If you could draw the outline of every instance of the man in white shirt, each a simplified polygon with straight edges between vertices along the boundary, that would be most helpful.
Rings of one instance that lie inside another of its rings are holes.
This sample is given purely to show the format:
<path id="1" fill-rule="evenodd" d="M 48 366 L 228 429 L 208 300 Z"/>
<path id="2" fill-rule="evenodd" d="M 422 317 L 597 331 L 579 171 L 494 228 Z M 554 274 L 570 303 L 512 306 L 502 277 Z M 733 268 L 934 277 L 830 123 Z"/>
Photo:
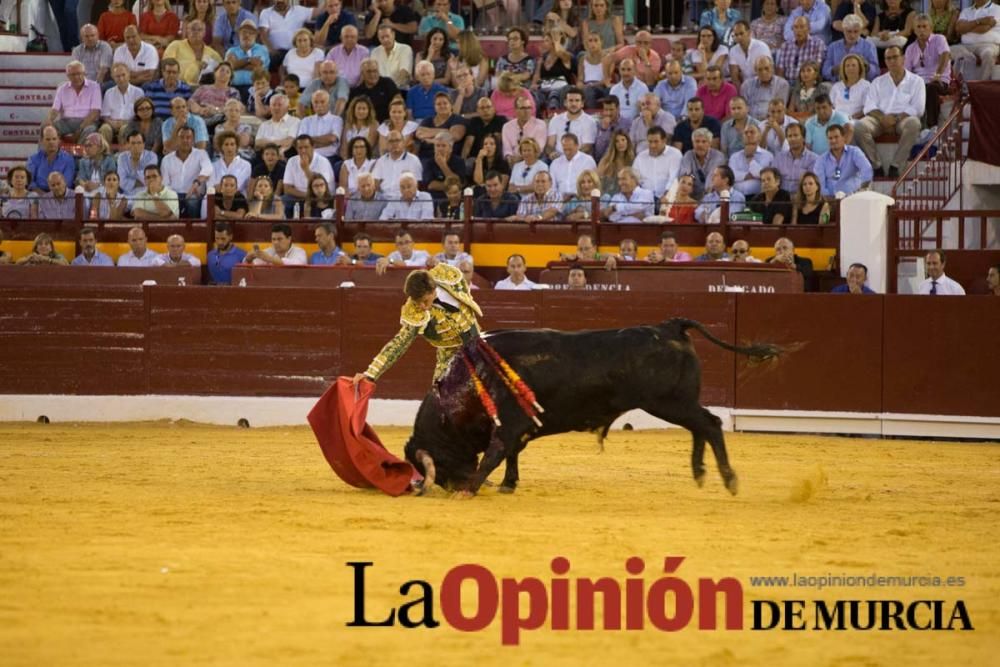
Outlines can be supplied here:
<path id="1" fill-rule="evenodd" d="M 653 127 L 648 130 L 646 138 L 647 149 L 638 154 L 633 162 L 633 168 L 639 175 L 639 182 L 641 187 L 652 192 L 657 199 L 662 197 L 665 192 L 671 187 L 677 178 L 683 156 L 678 149 L 668 145 L 666 132 L 660 127 Z"/>
<path id="2" fill-rule="evenodd" d="M 205 192 L 207 184 L 214 174 L 213 166 L 206 151 L 194 147 L 194 130 L 184 125 L 178 131 L 178 149 L 164 157 L 161 166 L 164 185 L 179 194 L 180 216 L 193 218 L 201 216 L 201 200 Z"/>
<path id="3" fill-rule="evenodd" d="M 410 173 L 419 179 L 422 178 L 422 166 L 418 157 L 405 151 L 405 145 L 400 131 L 394 130 L 388 134 L 387 141 L 389 148 L 389 152 L 381 156 L 376 162 L 372 172 L 381 191 L 388 199 L 398 198 L 400 194 L 399 184 L 401 176 L 405 173 Z"/>
<path id="4" fill-rule="evenodd" d="M 271 118 L 261 124 L 257 131 L 254 147 L 259 153 L 267 145 L 272 143 L 278 145 L 280 153 L 284 154 L 293 144 L 296 137 L 300 134 L 299 129 L 300 120 L 288 114 L 289 104 L 288 98 L 283 94 L 275 94 L 270 98 L 269 107 L 271 114 Z"/>
<path id="5" fill-rule="evenodd" d="M 202 262 L 194 255 L 185 252 L 185 241 L 181 235 L 177 234 L 172 234 L 167 239 L 167 253 L 157 256 L 154 266 L 177 267 L 181 266 L 200 267 Z"/>
<path id="6" fill-rule="evenodd" d="M 965 295 L 965 290 L 958 282 L 946 276 L 944 272 L 946 262 L 944 252 L 940 250 L 935 250 L 928 253 L 925 258 L 925 267 L 928 277 L 918 287 L 917 293 L 923 295 Z"/>
<path id="7" fill-rule="evenodd" d="M 648 86 L 636 77 L 635 62 L 630 58 L 625 58 L 619 64 L 620 81 L 612 86 L 609 94 L 618 98 L 620 103 L 620 116 L 630 123 L 637 117 L 642 96 L 650 92 Z"/>
<path id="8" fill-rule="evenodd" d="M 655 93 L 647 93 L 640 99 L 639 114 L 631 123 L 629 135 L 636 155 L 647 149 L 647 141 L 648 131 L 653 127 L 659 127 L 663 129 L 667 137 L 668 144 L 676 125 L 676 120 L 673 115 L 661 108 L 661 100 Z"/>
<path id="9" fill-rule="evenodd" d="M 306 134 L 300 134 L 296 139 L 295 146 L 298 154 L 287 161 L 283 178 L 284 188 L 283 200 L 285 204 L 286 217 L 291 217 L 291 213 L 296 203 L 304 204 L 308 194 L 309 184 L 313 176 L 317 174 L 321 175 L 326 179 L 328 190 L 332 192 L 335 188 L 334 177 L 331 164 L 328 159 L 315 152 L 312 137 Z"/>
<path id="10" fill-rule="evenodd" d="M 218 133 L 216 139 L 221 156 L 213 164 L 213 176 L 210 182 L 212 186 L 218 188 L 223 176 L 230 175 L 237 179 L 237 189 L 245 195 L 247 194 L 247 186 L 252 173 L 252 166 L 248 161 L 238 155 L 238 138 L 236 134 L 228 131 Z"/>
<path id="11" fill-rule="evenodd" d="M 494 289 L 501 290 L 529 291 L 535 287 L 535 283 L 526 278 L 526 261 L 522 254 L 513 254 L 508 257 L 507 264 L 507 271 L 508 277 L 497 282 Z"/>
<path id="12" fill-rule="evenodd" d="M 300 5 L 290 6 L 289 0 L 275 0 L 273 7 L 268 7 L 260 12 L 259 30 L 261 43 L 266 46 L 271 54 L 271 63 L 278 66 L 283 62 L 285 53 L 292 48 L 292 38 L 295 32 L 304 27 L 312 18 L 312 9 Z"/>
<path id="13" fill-rule="evenodd" d="M 564 96 L 564 105 L 567 110 L 554 116 L 549 120 L 546 153 L 550 159 L 554 159 L 562 153 L 561 139 L 564 134 L 571 133 L 576 136 L 578 144 L 585 153 L 592 153 L 597 133 L 597 125 L 595 120 L 583 111 L 583 91 L 576 87 L 569 87 Z"/>
<path id="14" fill-rule="evenodd" d="M 577 197 L 577 179 L 582 172 L 589 169 L 596 170 L 596 164 L 591 156 L 579 150 L 579 143 L 577 137 L 572 133 L 566 133 L 561 137 L 562 154 L 551 162 L 549 170 L 555 189 L 565 201 Z"/>
<path id="15" fill-rule="evenodd" d="M 442 251 L 434 255 L 431 264 L 444 263 L 459 268 L 464 261 L 474 265 L 474 261 L 473 257 L 462 249 L 462 242 L 460 233 L 453 230 L 444 232 L 442 240 Z"/>
<path id="16" fill-rule="evenodd" d="M 409 86 L 413 64 L 413 52 L 411 46 L 396 41 L 394 28 L 387 24 L 381 24 L 378 29 L 378 40 L 380 45 L 371 50 L 370 56 L 378 65 L 380 75 L 392 79 L 399 86 Z"/>
<path id="17" fill-rule="evenodd" d="M 772 164 L 773 155 L 765 149 L 760 147 L 760 130 L 756 125 L 748 123 L 744 129 L 743 134 L 744 146 L 742 150 L 735 153 L 729 158 L 729 167 L 733 170 L 735 178 L 734 187 L 748 198 L 761 191 L 761 171 Z"/>
<path id="18" fill-rule="evenodd" d="M 313 114 L 302 119 L 299 125 L 299 135 L 308 135 L 312 138 L 316 153 L 328 159 L 336 156 L 339 149 L 343 125 L 343 120 L 340 116 L 330 113 L 330 96 L 326 91 L 321 90 L 314 92 L 311 101 Z M 332 183 L 328 183 L 333 190 Z"/>
<path id="19" fill-rule="evenodd" d="M 891 162 L 884 170 L 887 177 L 893 178 L 898 177 L 900 169 L 905 166 L 922 126 L 921 119 L 924 113 L 926 92 L 924 83 L 921 77 L 905 69 L 903 50 L 895 45 L 885 50 L 885 59 L 888 69 L 887 73 L 876 78 L 867 94 L 864 109 L 865 117 L 855 122 L 855 143 L 865 154 L 877 174 L 881 163 L 874 139 L 886 133 L 898 134 L 897 148 Z"/>
<path id="20" fill-rule="evenodd" d="M 739 20 L 734 25 L 731 32 L 733 44 L 729 49 L 730 80 L 738 90 L 743 82 L 754 77 L 756 63 L 761 56 L 770 58 L 772 54 L 769 46 L 762 41 L 751 37 L 751 30 L 747 21 Z"/>
<path id="21" fill-rule="evenodd" d="M 395 240 L 396 249 L 386 257 L 380 258 L 375 263 L 376 271 L 381 274 L 385 271 L 388 266 L 402 266 L 414 268 L 427 268 L 431 258 L 427 251 L 420 249 L 414 249 L 414 243 L 411 234 L 403 229 L 396 233 Z"/>
<path id="22" fill-rule="evenodd" d="M 128 69 L 130 83 L 136 86 L 141 86 L 154 80 L 159 75 L 159 63 L 160 59 L 156 49 L 152 44 L 142 41 L 137 27 L 129 24 L 124 31 L 125 42 L 114 51 L 113 63 L 123 63 Z"/>
<path id="23" fill-rule="evenodd" d="M 961 44 L 951 46 L 951 54 L 957 69 L 961 72 L 965 80 L 991 80 L 994 67 L 1000 50 L 1000 6 L 991 0 L 975 0 L 973 5 L 962 10 L 955 26 L 955 33 L 961 36 Z M 977 68 L 977 57 L 980 63 Z"/>
<path id="24" fill-rule="evenodd" d="M 276 266 L 289 265 L 307 265 L 308 258 L 304 249 L 298 246 L 293 245 L 291 226 L 285 223 L 277 223 L 272 226 L 271 233 L 272 245 L 263 251 L 256 248 L 245 256 L 244 263 L 252 263 L 256 265 L 263 265 L 268 264 Z"/>
<path id="25" fill-rule="evenodd" d="M 624 167 L 618 174 L 619 192 L 612 197 L 609 206 L 602 211 L 602 215 L 607 216 L 610 222 L 623 223 L 631 223 L 642 222 L 645 218 L 653 215 L 655 206 L 655 200 L 652 192 L 639 186 L 639 176 L 632 167 Z"/>
<path id="26" fill-rule="evenodd" d="M 127 67 L 122 63 L 115 63 L 112 67 L 112 78 L 116 85 L 105 92 L 102 104 L 100 133 L 109 144 L 122 144 L 126 142 L 123 132 L 127 125 L 135 116 L 134 103 L 146 95 L 143 90 L 129 82 L 129 73 Z"/>
<path id="27" fill-rule="evenodd" d="M 140 227 L 134 227 L 129 230 L 127 239 L 130 247 L 130 251 L 120 256 L 117 265 L 120 267 L 148 267 L 155 266 L 158 259 L 159 255 L 147 247 L 147 238 L 144 230 Z"/>
<path id="28" fill-rule="evenodd" d="M 380 215 L 380 220 L 431 220 L 434 216 L 432 195 L 418 190 L 418 182 L 413 174 L 408 172 L 401 175 L 399 179 L 399 198 L 390 201 Z M 390 254 L 390 261 L 394 255 Z"/>

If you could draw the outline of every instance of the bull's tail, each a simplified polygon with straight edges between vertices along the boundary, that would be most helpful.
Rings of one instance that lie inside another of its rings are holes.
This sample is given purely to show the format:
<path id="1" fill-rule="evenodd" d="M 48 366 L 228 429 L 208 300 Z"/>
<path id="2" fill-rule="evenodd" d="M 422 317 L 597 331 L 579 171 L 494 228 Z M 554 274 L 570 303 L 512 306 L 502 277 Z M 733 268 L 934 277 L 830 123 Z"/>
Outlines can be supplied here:
<path id="1" fill-rule="evenodd" d="M 706 327 L 699 322 L 684 318 L 672 318 L 663 325 L 676 327 L 679 333 L 685 336 L 688 329 L 695 329 L 711 342 L 718 346 L 730 351 L 748 356 L 751 360 L 759 362 L 777 358 L 784 352 L 783 348 L 772 344 L 756 344 L 745 346 L 738 346 L 732 345 L 716 337 L 708 331 Z"/>

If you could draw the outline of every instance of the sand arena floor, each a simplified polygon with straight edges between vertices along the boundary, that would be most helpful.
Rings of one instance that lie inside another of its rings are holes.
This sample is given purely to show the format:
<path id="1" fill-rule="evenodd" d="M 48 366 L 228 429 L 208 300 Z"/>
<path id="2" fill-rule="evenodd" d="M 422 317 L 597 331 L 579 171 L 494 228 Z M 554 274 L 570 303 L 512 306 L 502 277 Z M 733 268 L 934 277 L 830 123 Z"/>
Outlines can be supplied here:
<path id="1" fill-rule="evenodd" d="M 575 666 L 619 662 L 623 665 L 995 665 L 1000 647 L 1000 446 L 765 435 L 729 435 L 730 456 L 741 479 L 741 494 L 730 498 L 713 467 L 705 489 L 696 488 L 688 473 L 689 439 L 684 432 L 614 432 L 599 455 L 592 435 L 570 435 L 532 443 L 521 459 L 522 486 L 513 497 L 489 489 L 472 501 L 454 501 L 439 489 L 430 498 L 398 498 L 350 488 L 333 477 L 307 428 L 241 429 L 170 423 L 126 425 L 0 424 L 0 665 L 502 665 Z M 445 572 L 462 563 L 479 563 L 501 576 L 550 578 L 549 560 L 561 554 L 572 562 L 571 576 L 625 578 L 624 559 L 638 555 L 647 562 L 647 585 L 659 576 L 664 555 L 686 556 L 677 574 L 686 581 L 733 576 L 744 584 L 745 629 L 738 631 L 658 631 L 524 631 L 518 647 L 501 647 L 499 619 L 477 634 L 450 629 L 349 628 L 355 588 L 347 561 L 374 560 L 368 576 L 367 608 L 373 620 L 404 602 L 397 589 L 407 579 L 429 580 L 437 592 Z M 964 600 L 976 630 L 968 632 L 751 631 L 750 601 L 761 599 L 931 599 Z M 752 587 L 749 576 L 802 575 L 963 575 L 966 585 L 959 588 L 808 589 Z M 384 428 L 380 433 L 391 449 L 400 452 L 408 431 Z"/>

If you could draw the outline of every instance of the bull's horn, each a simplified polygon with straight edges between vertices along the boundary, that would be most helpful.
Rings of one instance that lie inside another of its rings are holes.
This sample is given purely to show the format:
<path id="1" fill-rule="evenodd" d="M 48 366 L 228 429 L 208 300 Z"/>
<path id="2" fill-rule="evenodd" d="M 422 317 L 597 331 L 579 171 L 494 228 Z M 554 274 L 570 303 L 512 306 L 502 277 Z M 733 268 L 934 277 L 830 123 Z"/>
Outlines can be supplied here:
<path id="1" fill-rule="evenodd" d="M 416 451 L 416 458 L 423 465 L 425 472 L 422 487 L 416 495 L 423 495 L 429 491 L 433 487 L 436 473 L 434 463 L 432 458 L 426 451 L 421 449 Z"/>

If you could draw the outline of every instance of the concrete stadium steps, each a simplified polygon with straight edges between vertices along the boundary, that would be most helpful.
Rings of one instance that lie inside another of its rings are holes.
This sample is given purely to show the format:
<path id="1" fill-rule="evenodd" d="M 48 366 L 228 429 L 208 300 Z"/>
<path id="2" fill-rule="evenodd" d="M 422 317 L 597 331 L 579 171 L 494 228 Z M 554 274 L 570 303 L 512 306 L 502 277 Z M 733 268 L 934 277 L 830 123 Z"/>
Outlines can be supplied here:
<path id="1" fill-rule="evenodd" d="M 55 97 L 55 89 L 50 87 L 41 87 L 28 85 L 20 86 L 0 87 L 0 105 L 11 104 L 43 104 L 50 107 Z"/>
<path id="2" fill-rule="evenodd" d="M 16 104 L 0 104 L 0 117 L 5 125 L 6 123 L 19 124 L 26 124 L 33 123 L 37 126 L 46 118 L 52 105 Z"/>
<path id="3" fill-rule="evenodd" d="M 28 141 L 37 142 L 40 136 L 39 129 L 39 123 L 4 123 L 0 122 L 0 155 L 3 155 L 3 150 L 5 142 L 18 141 Z"/>
<path id="4" fill-rule="evenodd" d="M 67 80 L 64 68 L 52 69 L 43 69 L 39 68 L 31 70 L 23 69 L 14 70 L 4 67 L 0 71 L 0 87 L 10 87 L 21 86 L 27 83 L 34 87 L 55 89 L 59 85 Z"/>
<path id="5" fill-rule="evenodd" d="M 4 71 L 21 69 L 34 71 L 39 70 L 59 70 L 64 72 L 65 65 L 72 59 L 70 53 L 36 53 L 28 54 L 24 53 L 0 52 L 0 68 Z"/>

